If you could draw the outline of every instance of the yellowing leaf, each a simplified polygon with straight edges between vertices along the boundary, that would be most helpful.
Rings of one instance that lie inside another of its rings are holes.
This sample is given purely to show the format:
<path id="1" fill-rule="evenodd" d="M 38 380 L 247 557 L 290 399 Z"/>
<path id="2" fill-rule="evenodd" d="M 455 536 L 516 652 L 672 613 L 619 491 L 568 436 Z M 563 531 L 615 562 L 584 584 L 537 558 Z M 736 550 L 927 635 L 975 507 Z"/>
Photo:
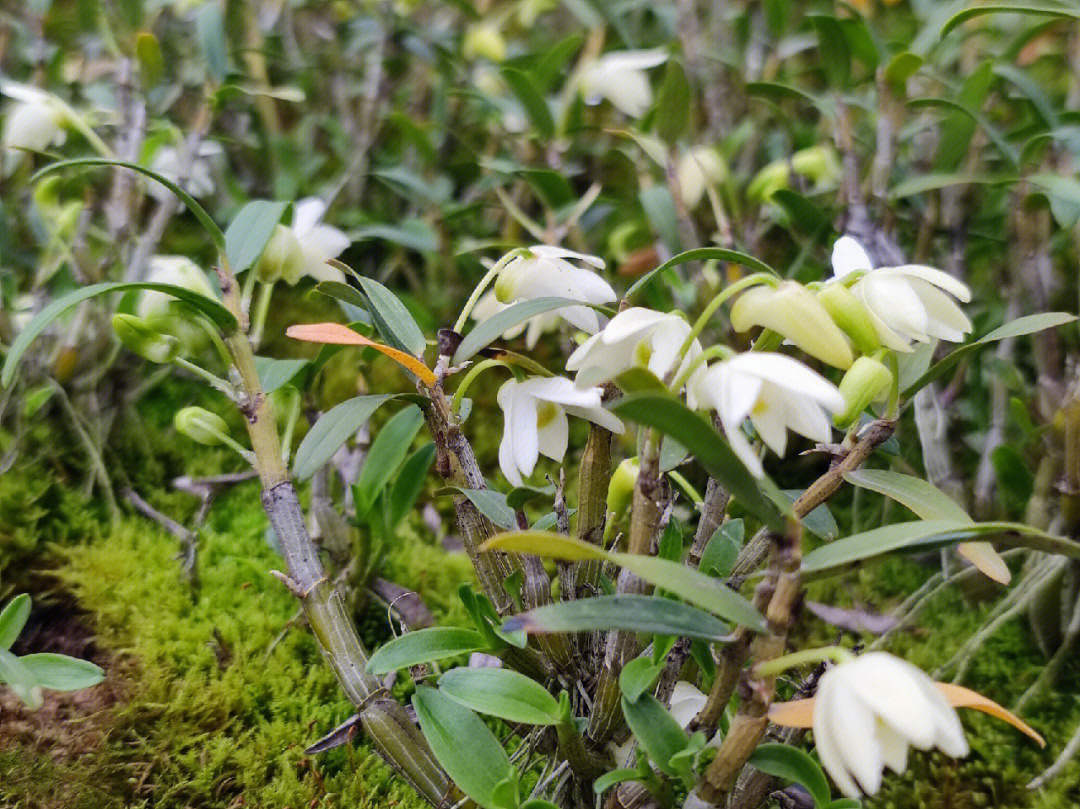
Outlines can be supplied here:
<path id="1" fill-rule="evenodd" d="M 949 683 L 938 682 L 934 684 L 954 708 L 973 708 L 1005 721 L 1037 742 L 1041 747 L 1045 747 L 1045 741 L 1042 736 L 1017 716 L 1002 706 L 979 693 L 961 686 Z M 769 720 L 775 724 L 786 727 L 801 728 L 812 728 L 815 698 L 809 698 L 773 704 L 769 709 Z"/>
<path id="2" fill-rule="evenodd" d="M 294 325 L 287 329 L 287 336 L 298 340 L 325 344 L 352 345 L 371 347 L 389 357 L 414 374 L 428 387 L 434 386 L 437 380 L 433 372 L 415 357 L 401 350 L 375 342 L 341 324 L 332 323 Z"/>
<path id="3" fill-rule="evenodd" d="M 501 534 L 486 541 L 480 548 L 484 551 L 514 551 L 533 554 L 565 561 L 577 561 L 608 558 L 608 554 L 597 546 L 552 532 L 544 531 L 515 531 Z"/>
<path id="4" fill-rule="evenodd" d="M 1003 585 L 1009 584 L 1011 580 L 1011 573 L 1005 561 L 989 542 L 968 542 L 957 545 L 957 552 L 965 558 L 982 573 L 991 579 Z"/>
<path id="5" fill-rule="evenodd" d="M 1045 747 L 1045 741 L 1041 735 L 1014 714 L 1002 706 L 977 692 L 955 684 L 938 682 L 937 686 L 952 706 L 973 708 L 1005 721 L 1037 742 L 1040 747 Z"/>

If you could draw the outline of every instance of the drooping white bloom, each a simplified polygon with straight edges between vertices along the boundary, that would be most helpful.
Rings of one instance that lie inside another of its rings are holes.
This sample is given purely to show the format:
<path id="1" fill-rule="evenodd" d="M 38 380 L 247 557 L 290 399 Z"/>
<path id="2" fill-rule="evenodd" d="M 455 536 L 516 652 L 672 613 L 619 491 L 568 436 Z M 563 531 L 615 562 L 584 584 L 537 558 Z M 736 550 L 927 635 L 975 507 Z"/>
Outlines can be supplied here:
<path id="1" fill-rule="evenodd" d="M 507 330 L 501 337 L 505 340 L 511 340 L 525 332 L 526 347 L 530 350 L 535 347 L 543 333 L 551 331 L 557 327 L 560 320 L 558 313 L 553 311 L 541 314 L 527 320 Z M 471 313 L 471 317 L 481 323 L 509 307 L 498 300 L 494 291 L 490 289 L 478 300 Z"/>
<path id="2" fill-rule="evenodd" d="M 211 160 L 222 153 L 222 148 L 217 142 L 205 141 L 199 144 L 196 155 L 190 160 L 182 161 L 179 148 L 169 145 L 162 146 L 154 153 L 150 167 L 155 172 L 176 183 L 184 178 L 183 188 L 192 196 L 196 198 L 205 197 L 213 193 L 215 187 L 211 173 Z M 158 182 L 147 181 L 147 193 L 159 202 L 175 198 L 172 192 Z"/>
<path id="3" fill-rule="evenodd" d="M 952 298 L 967 303 L 971 298 L 970 288 L 943 271 L 923 265 L 905 265 L 875 269 L 866 251 L 858 241 L 845 235 L 834 244 L 832 259 L 834 278 L 840 279 L 853 272 L 862 271 L 867 273 L 851 285 L 851 291 L 865 306 L 884 345 L 898 351 L 911 351 L 911 341 L 928 342 L 934 339 L 960 343 L 972 329 L 972 323 Z"/>
<path id="4" fill-rule="evenodd" d="M 677 314 L 663 313 L 640 307 L 633 307 L 620 312 L 607 323 L 603 330 L 591 337 L 575 350 L 567 362 L 567 371 L 576 372 L 576 383 L 579 388 L 587 388 L 610 380 L 631 367 L 644 367 L 663 380 L 675 363 L 680 349 L 691 331 L 691 326 Z M 695 339 L 679 367 L 680 371 L 703 350 Z M 693 374 L 694 379 L 705 370 L 703 366 Z"/>
<path id="5" fill-rule="evenodd" d="M 499 463 L 505 477 L 514 486 L 523 486 L 523 478 L 531 475 L 540 454 L 560 462 L 567 448 L 568 436 L 567 414 L 585 419 L 618 434 L 623 432 L 623 424 L 615 415 L 602 407 L 600 388 L 579 389 L 571 380 L 563 377 L 545 378 L 538 377 L 521 382 L 507 381 L 498 392 L 497 401 L 504 414 L 504 429 L 499 451 Z"/>
<path id="6" fill-rule="evenodd" d="M 150 282 L 174 285 L 211 298 L 216 296 L 205 272 L 188 257 L 176 255 L 154 255 L 149 260 L 146 281 Z M 136 314 L 141 318 L 145 319 L 169 314 L 169 305 L 175 298 L 167 293 L 151 290 L 141 292 L 136 308 Z"/>
<path id="7" fill-rule="evenodd" d="M 728 169 L 723 159 L 717 150 L 710 147 L 698 146 L 684 152 L 677 163 L 676 176 L 683 201 L 688 209 L 694 209 L 705 194 L 707 188 L 721 183 L 728 175 Z"/>
<path id="8" fill-rule="evenodd" d="M 884 652 L 873 652 L 829 668 L 820 679 L 813 712 L 813 733 L 821 762 L 840 790 L 848 797 L 857 798 L 864 792 L 873 795 L 880 788 L 884 766 L 900 774 L 906 768 L 908 744 L 925 751 L 936 747 L 952 757 L 964 757 L 969 751 L 961 724 L 954 709 L 924 672 L 910 663 Z"/>
<path id="9" fill-rule="evenodd" d="M 26 149 L 36 151 L 43 151 L 53 145 L 62 143 L 65 137 L 63 126 L 67 116 L 64 105 L 52 94 L 29 85 L 12 82 L 3 82 L 0 86 L 0 92 L 16 101 L 6 110 L 2 135 L 0 142 L 5 149 Z"/>
<path id="10" fill-rule="evenodd" d="M 695 390 L 697 406 L 714 410 L 718 413 L 731 447 L 753 475 L 763 476 L 763 467 L 752 446 L 739 428 L 748 416 L 764 444 L 781 457 L 785 454 L 788 429 L 817 442 L 826 443 L 831 439 L 832 427 L 826 411 L 835 413 L 844 411 L 844 400 L 836 386 L 798 361 L 782 354 L 765 352 L 746 352 L 710 366 L 696 381 Z"/>
<path id="11" fill-rule="evenodd" d="M 500 271 L 494 287 L 498 301 L 507 304 L 519 301 L 547 297 L 558 297 L 576 300 L 591 304 L 603 304 L 615 300 L 616 295 L 613 288 L 593 270 L 603 269 L 606 263 L 600 258 L 549 245 L 536 245 L 511 259 Z M 591 334 L 598 330 L 599 322 L 595 311 L 586 306 L 570 306 L 556 310 L 558 314 L 576 327 Z M 577 266 L 567 259 L 579 261 L 593 268 L 589 269 Z"/>
<path id="12" fill-rule="evenodd" d="M 299 242 L 303 255 L 303 268 L 301 273 L 312 277 L 318 281 L 345 281 L 344 274 L 336 268 L 328 265 L 327 261 L 340 255 L 351 243 L 349 237 L 339 229 L 321 222 L 328 206 L 321 199 L 312 197 L 299 200 L 295 205 L 293 219 L 291 227 Z M 294 277 L 284 279 L 291 284 L 299 280 L 299 274 Z"/>
<path id="13" fill-rule="evenodd" d="M 630 117 L 637 118 L 644 114 L 652 103 L 652 91 L 645 71 L 666 61 L 667 53 L 661 49 L 616 51 L 604 54 L 585 67 L 579 79 L 579 87 L 587 104 L 595 105 L 606 99 L 616 108 Z"/>

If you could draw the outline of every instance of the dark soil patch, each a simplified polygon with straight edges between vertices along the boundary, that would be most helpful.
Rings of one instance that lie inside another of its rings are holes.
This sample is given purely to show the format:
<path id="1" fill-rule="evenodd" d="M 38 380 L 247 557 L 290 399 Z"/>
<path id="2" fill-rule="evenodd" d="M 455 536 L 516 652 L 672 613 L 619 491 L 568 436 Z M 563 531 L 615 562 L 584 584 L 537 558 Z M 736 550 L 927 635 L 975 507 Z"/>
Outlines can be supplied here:
<path id="1" fill-rule="evenodd" d="M 126 700 L 125 663 L 120 659 L 109 655 L 96 643 L 88 614 L 80 609 L 72 597 L 66 593 L 53 591 L 35 601 L 26 627 L 13 647 L 17 655 L 45 652 L 64 654 L 92 661 L 106 670 L 106 679 L 98 686 L 74 692 L 44 691 L 44 706 L 32 712 L 7 688 L 0 689 L 0 751 L 24 747 L 49 756 L 55 761 L 72 760 L 91 753 L 100 747 L 112 724 L 112 709 Z"/>

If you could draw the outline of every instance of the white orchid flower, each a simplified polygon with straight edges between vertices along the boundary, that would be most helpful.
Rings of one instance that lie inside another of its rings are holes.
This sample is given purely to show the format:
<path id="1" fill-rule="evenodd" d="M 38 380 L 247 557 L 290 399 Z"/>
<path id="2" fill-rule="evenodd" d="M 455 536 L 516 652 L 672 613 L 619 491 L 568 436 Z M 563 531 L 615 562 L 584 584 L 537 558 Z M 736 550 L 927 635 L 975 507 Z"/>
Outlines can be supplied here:
<path id="1" fill-rule="evenodd" d="M 545 297 L 558 297 L 577 300 L 590 304 L 603 304 L 615 300 L 616 295 L 613 288 L 593 270 L 603 270 L 605 263 L 600 258 L 549 245 L 535 245 L 511 258 L 499 272 L 494 288 L 498 301 L 505 304 Z M 586 306 L 569 306 L 554 311 L 574 326 L 591 334 L 600 329 L 596 312 Z M 595 268 L 589 269 L 577 266 L 567 259 L 575 260 Z"/>
<path id="2" fill-rule="evenodd" d="M 530 351 L 536 346 L 542 334 L 554 330 L 558 326 L 560 319 L 557 312 L 547 312 L 529 319 L 509 329 L 501 335 L 503 340 L 511 340 L 525 332 L 525 344 Z M 508 308 L 509 304 L 500 303 L 494 291 L 490 289 L 478 300 L 471 313 L 471 317 L 478 322 L 482 322 Z"/>
<path id="3" fill-rule="evenodd" d="M 633 118 L 637 118 L 644 114 L 652 104 L 652 92 L 646 71 L 665 62 L 669 55 L 662 49 L 617 51 L 606 53 L 586 66 L 579 78 L 579 88 L 587 104 L 596 105 L 606 99 L 621 112 Z"/>
<path id="4" fill-rule="evenodd" d="M 312 197 L 299 200 L 295 205 L 291 228 L 298 240 L 303 254 L 303 273 L 319 281 L 346 281 L 342 271 L 328 265 L 327 261 L 340 255 L 351 243 L 349 237 L 339 229 L 321 222 L 328 206 L 321 199 Z M 298 276 L 285 279 L 291 284 L 299 280 Z"/>
<path id="5" fill-rule="evenodd" d="M 969 750 L 958 715 L 927 674 L 908 662 L 884 652 L 873 652 L 831 667 L 820 678 L 813 713 L 813 731 L 818 753 L 823 766 L 841 791 L 848 797 L 859 798 L 863 792 L 872 795 L 880 788 L 884 766 L 900 774 L 906 768 L 908 745 L 924 750 L 936 748 L 953 757 L 964 757 Z"/>
<path id="6" fill-rule="evenodd" d="M 194 262 L 185 256 L 173 255 L 155 255 L 149 259 L 146 281 L 177 286 L 210 298 L 216 298 L 215 293 L 205 272 Z M 141 318 L 146 319 L 170 314 L 170 304 L 175 298 L 167 293 L 151 290 L 141 292 L 136 307 L 136 314 Z"/>
<path id="7" fill-rule="evenodd" d="M 505 477 L 514 486 L 523 486 L 523 478 L 531 475 L 541 454 L 556 461 L 562 461 L 568 442 L 568 414 L 590 421 L 618 434 L 624 431 L 622 421 L 601 406 L 601 392 L 599 388 L 580 389 L 569 379 L 562 377 L 538 378 L 521 382 L 510 380 L 499 389 L 497 401 L 504 414 L 504 429 L 499 451 L 499 463 Z"/>
<path id="8" fill-rule="evenodd" d="M 13 82 L 3 82 L 0 86 L 0 92 L 13 99 L 14 103 L 7 110 L 0 142 L 4 149 L 23 149 L 42 152 L 53 145 L 62 143 L 65 138 L 64 125 L 68 117 L 65 105 L 51 93 L 29 85 Z"/>
<path id="9" fill-rule="evenodd" d="M 676 166 L 676 176 L 682 199 L 687 208 L 691 210 L 695 208 L 704 196 L 707 188 L 718 185 L 728 177 L 728 168 L 718 151 L 712 147 L 698 146 L 683 152 Z"/>
<path id="10" fill-rule="evenodd" d="M 752 446 L 739 427 L 748 417 L 764 443 L 780 457 L 785 454 L 788 429 L 820 443 L 828 443 L 832 434 L 832 424 L 825 411 L 843 412 L 845 405 L 843 397 L 836 386 L 798 361 L 782 354 L 765 352 L 745 352 L 711 366 L 697 379 L 695 386 L 696 401 L 699 407 L 715 410 L 719 416 L 732 449 L 752 474 L 759 477 L 764 475 L 763 467 Z"/>
<path id="11" fill-rule="evenodd" d="M 177 184 L 184 177 L 183 187 L 192 197 L 201 198 L 211 195 L 215 188 L 211 173 L 211 160 L 224 152 L 218 143 L 211 141 L 200 142 L 195 155 L 191 160 L 182 161 L 179 148 L 170 145 L 162 146 L 154 154 L 150 165 L 150 169 Z M 147 185 L 147 193 L 158 202 L 175 199 L 173 193 L 159 182 L 149 181 Z"/>
<path id="12" fill-rule="evenodd" d="M 662 380 L 669 374 L 678 358 L 678 352 L 691 331 L 691 325 L 676 314 L 663 313 L 640 307 L 625 309 L 611 319 L 601 331 L 591 337 L 576 349 L 567 362 L 567 371 L 576 372 L 576 383 L 579 388 L 587 388 L 610 380 L 631 367 L 645 367 Z M 680 372 L 703 350 L 696 339 L 679 367 Z M 704 369 L 703 365 L 694 375 L 694 380 Z"/>
<path id="13" fill-rule="evenodd" d="M 929 342 L 934 339 L 960 343 L 972 329 L 972 323 L 952 298 L 965 303 L 971 300 L 971 292 L 968 286 L 943 271 L 923 265 L 906 265 L 876 268 L 862 245 L 852 237 L 844 236 L 835 242 L 832 254 L 832 264 L 835 279 L 841 279 L 853 272 L 861 271 L 866 273 L 851 285 L 851 291 L 866 307 L 883 344 L 894 350 L 908 352 L 912 350 L 911 342 Z"/>

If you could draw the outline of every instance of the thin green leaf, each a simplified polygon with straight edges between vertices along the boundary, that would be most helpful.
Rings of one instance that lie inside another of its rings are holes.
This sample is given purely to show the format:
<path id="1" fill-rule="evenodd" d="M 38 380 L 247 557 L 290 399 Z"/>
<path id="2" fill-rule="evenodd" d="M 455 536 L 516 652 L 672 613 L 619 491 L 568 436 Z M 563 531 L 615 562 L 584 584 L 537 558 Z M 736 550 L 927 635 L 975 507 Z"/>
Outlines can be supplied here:
<path id="1" fill-rule="evenodd" d="M 558 701 L 540 684 L 523 674 L 509 669 L 491 668 L 457 668 L 444 673 L 439 680 L 440 691 L 457 702 L 479 713 L 496 717 L 509 722 L 536 725 L 556 725 L 560 719 L 560 709 Z"/>
<path id="2" fill-rule="evenodd" d="M 844 479 L 851 484 L 877 492 L 899 502 L 922 519 L 929 520 L 971 521 L 970 515 L 946 494 L 931 483 L 920 478 L 887 470 L 860 469 L 844 474 Z"/>
<path id="3" fill-rule="evenodd" d="M 255 357 L 256 368 L 264 393 L 269 394 L 277 390 L 294 379 L 301 371 L 309 365 L 311 361 L 307 359 L 278 359 L 262 357 Z"/>
<path id="4" fill-rule="evenodd" d="M 465 495 L 480 512 L 485 517 L 495 525 L 506 530 L 513 530 L 518 527 L 515 513 L 506 503 L 506 495 L 490 489 L 470 489 L 462 487 L 448 487 L 449 490 Z M 445 494 L 450 493 L 447 489 L 435 494 Z"/>
<path id="5" fill-rule="evenodd" d="M 617 769 L 606 773 L 597 779 L 594 783 L 593 789 L 596 794 L 601 794 L 610 788 L 618 784 L 629 781 L 640 780 L 643 774 L 637 769 Z"/>
<path id="6" fill-rule="evenodd" d="M 619 676 L 619 682 L 620 688 L 625 698 L 631 702 L 636 702 L 645 692 L 650 690 L 664 669 L 664 665 L 655 663 L 648 657 L 638 657 L 628 662 L 623 668 Z"/>
<path id="7" fill-rule="evenodd" d="M 642 595 L 615 595 L 560 602 L 540 607 L 507 620 L 503 626 L 506 631 L 523 630 L 531 634 L 618 630 L 696 638 L 719 642 L 728 641 L 730 631 L 729 626 L 703 610 L 666 598 Z"/>
<path id="8" fill-rule="evenodd" d="M 42 704 L 42 698 L 41 687 L 27 667 L 23 664 L 19 658 L 6 649 L 0 649 L 0 683 L 6 683 L 24 703 L 32 710 L 40 708 Z"/>
<path id="9" fill-rule="evenodd" d="M 373 442 L 362 466 L 356 488 L 359 499 L 357 503 L 358 514 L 366 513 L 407 456 L 411 445 L 424 422 L 424 417 L 420 407 L 409 405 L 394 415 L 380 431 Z"/>
<path id="10" fill-rule="evenodd" d="M 373 279 L 361 275 L 338 261 L 335 265 L 348 270 L 359 283 L 364 297 L 366 306 L 372 317 L 379 332 L 387 343 L 394 347 L 408 352 L 417 357 L 422 357 L 426 346 L 426 340 L 421 330 L 403 303 L 387 288 Z"/>
<path id="11" fill-rule="evenodd" d="M 196 34 L 209 73 L 216 83 L 220 84 L 224 81 L 228 68 L 228 54 L 225 33 L 225 23 L 223 11 L 218 2 L 211 0 L 198 6 L 195 14 Z"/>
<path id="12" fill-rule="evenodd" d="M 975 184 L 986 185 L 1004 185 L 1014 182 L 1016 178 L 981 174 L 963 173 L 932 173 L 921 174 L 900 182 L 889 192 L 889 196 L 894 199 L 899 199 L 943 188 L 959 185 Z"/>
<path id="13" fill-rule="evenodd" d="M 1080 11 L 1067 9 L 1059 6 L 1002 4 L 989 4 L 962 10 L 954 15 L 943 25 L 939 36 L 943 38 L 954 29 L 971 19 L 984 15 L 1001 13 L 1030 15 L 1053 16 L 1064 18 L 1080 19 Z"/>
<path id="14" fill-rule="evenodd" d="M 39 171 L 30 179 L 32 184 L 37 182 L 46 175 L 74 167 L 86 167 L 109 166 L 124 168 L 137 172 L 154 180 L 168 189 L 195 215 L 213 241 L 220 253 L 225 251 L 225 235 L 202 206 L 194 198 L 175 183 L 149 168 L 130 162 L 108 158 L 78 158 L 50 164 Z"/>
<path id="15" fill-rule="evenodd" d="M 429 686 L 420 686 L 412 699 L 420 727 L 436 758 L 453 782 L 470 798 L 485 809 L 507 809 L 495 801 L 496 792 L 506 779 L 516 777 L 516 772 L 502 746 L 491 731 L 475 713 Z"/>
<path id="16" fill-rule="evenodd" d="M 721 582 L 685 565 L 663 559 L 627 553 L 612 553 L 610 559 L 646 581 L 714 614 L 722 619 L 743 625 L 755 631 L 764 632 L 767 628 L 764 617 L 744 598 Z"/>
<path id="17" fill-rule="evenodd" d="M 423 491 L 426 478 L 436 455 L 436 446 L 432 443 L 428 443 L 416 451 L 403 465 L 391 490 L 389 499 L 390 527 L 395 528 L 412 508 Z"/>
<path id="18" fill-rule="evenodd" d="M 175 297 L 200 311 L 225 333 L 230 333 L 237 328 L 237 321 L 221 303 L 204 295 L 173 285 L 150 282 L 105 282 L 76 289 L 51 303 L 35 316 L 16 336 L 7 354 L 0 379 L 0 385 L 7 387 L 14 377 L 19 362 L 34 340 L 55 320 L 80 303 L 96 296 L 113 292 L 122 292 L 132 290 L 152 290 L 162 292 Z"/>
<path id="19" fill-rule="evenodd" d="M 538 135 L 545 140 L 553 137 L 555 130 L 555 124 L 546 100 L 528 75 L 522 71 L 511 67 L 504 67 L 501 72 L 504 79 L 525 110 Z"/>
<path id="20" fill-rule="evenodd" d="M 487 649 L 487 644 L 483 636 L 474 630 L 452 627 L 432 627 L 413 631 L 390 641 L 374 652 L 368 661 L 367 668 L 372 674 L 381 675 L 399 669 Z"/>
<path id="21" fill-rule="evenodd" d="M 394 397 L 388 393 L 355 397 L 339 404 L 321 416 L 305 436 L 297 450 L 292 472 L 298 479 L 305 480 L 314 475 L 334 454 L 371 416 L 382 404 Z"/>
<path id="22" fill-rule="evenodd" d="M 1077 317 L 1067 312 L 1046 312 L 1022 317 L 1000 326 L 981 338 L 956 349 L 940 361 L 932 366 L 921 376 L 903 391 L 903 398 L 909 399 L 926 385 L 940 377 L 971 353 L 988 344 L 1011 337 L 1018 337 L 1057 327 L 1076 321 Z"/>
<path id="23" fill-rule="evenodd" d="M 65 692 L 79 690 L 97 685 L 104 679 L 105 674 L 103 670 L 92 662 L 60 654 L 46 653 L 25 655 L 19 659 L 26 667 L 41 686 L 48 689 Z"/>
<path id="24" fill-rule="evenodd" d="M 665 70 L 665 76 L 658 95 L 658 104 L 655 118 L 657 135 L 669 144 L 674 144 L 685 135 L 689 123 L 690 103 L 690 85 L 682 65 L 675 59 L 668 59 Z"/>
<path id="25" fill-rule="evenodd" d="M 250 268 L 258 260 L 289 205 L 286 201 L 255 200 L 248 203 L 242 207 L 225 231 L 225 250 L 228 262 L 233 272 L 238 274 Z"/>
<path id="26" fill-rule="evenodd" d="M 687 747 L 689 740 L 681 727 L 668 710 L 655 697 L 647 694 L 632 702 L 624 696 L 621 701 L 622 709 L 628 725 L 644 751 L 658 768 L 667 775 L 677 776 L 681 773 L 671 765 L 671 758 Z"/>
<path id="27" fill-rule="evenodd" d="M 31 599 L 28 594 L 24 593 L 16 596 L 7 603 L 0 615 L 0 649 L 9 650 L 22 631 L 30 614 L 31 608 Z"/>
<path id="28" fill-rule="evenodd" d="M 828 782 L 819 765 L 806 753 L 800 749 L 789 745 L 773 743 L 759 745 L 750 756 L 748 763 L 765 773 L 787 781 L 795 782 L 806 789 L 813 799 L 816 807 L 822 809 L 831 801 L 831 793 Z"/>
<path id="29" fill-rule="evenodd" d="M 470 359 L 478 352 L 499 338 L 507 331 L 533 317 L 571 305 L 581 305 L 580 301 L 565 298 L 545 297 L 520 302 L 512 305 L 476 325 L 464 338 L 453 355 L 452 363 L 456 365 Z"/>

